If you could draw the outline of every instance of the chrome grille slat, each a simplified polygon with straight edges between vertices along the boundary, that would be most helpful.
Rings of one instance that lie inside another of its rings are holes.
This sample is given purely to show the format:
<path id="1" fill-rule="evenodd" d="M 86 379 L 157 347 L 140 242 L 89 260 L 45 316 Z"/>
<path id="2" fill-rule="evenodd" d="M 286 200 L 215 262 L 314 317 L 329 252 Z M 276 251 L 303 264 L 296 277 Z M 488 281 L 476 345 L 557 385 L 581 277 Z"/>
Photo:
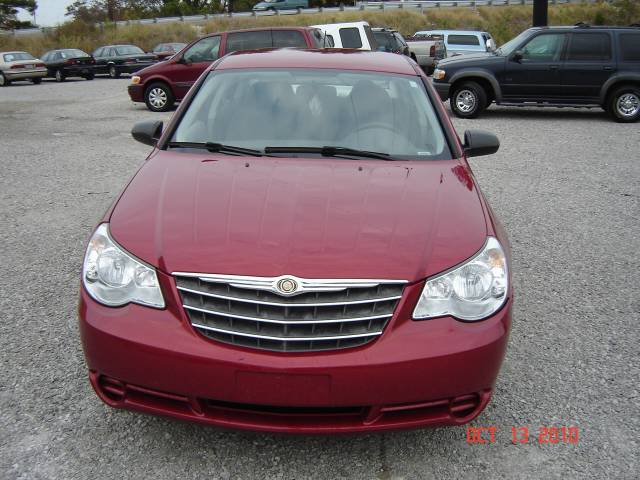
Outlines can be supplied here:
<path id="1" fill-rule="evenodd" d="M 288 337 L 286 336 L 282 337 L 278 336 L 278 337 L 263 335 L 253 334 L 237 331 L 230 331 L 207 326 L 202 324 L 192 323 L 193 326 L 197 328 L 201 328 L 212 331 L 233 335 L 244 336 L 259 339 L 276 340 L 280 341 L 284 340 L 289 341 L 312 341 L 335 340 L 354 338 L 358 338 L 370 336 L 379 336 L 383 331 L 372 332 L 359 335 L 343 335 L 323 337 Z"/>
<path id="2" fill-rule="evenodd" d="M 345 279 L 317 280 L 286 276 L 278 277 L 239 277 L 224 275 L 190 274 L 174 273 L 178 290 L 186 313 L 196 331 L 207 338 L 239 346 L 282 352 L 297 352 L 331 350 L 361 346 L 380 336 L 394 313 L 406 282 L 399 280 L 349 280 Z M 295 292 L 281 293 L 274 289 L 274 283 L 284 279 L 294 278 L 298 286 Z"/>
<path id="3" fill-rule="evenodd" d="M 234 314 L 226 312 L 205 309 L 188 305 L 183 305 L 183 307 L 187 309 L 209 314 L 254 321 L 257 322 L 261 322 L 283 324 L 317 324 L 330 323 L 368 321 L 391 317 L 393 314 L 376 315 L 372 316 L 349 318 L 334 319 L 314 320 L 279 320 L 267 318 L 253 317 Z"/>
<path id="4" fill-rule="evenodd" d="M 178 289 L 184 291 L 201 295 L 213 297 L 226 300 L 260 304 L 263 305 L 267 305 L 289 307 L 329 306 L 331 306 L 370 303 L 387 301 L 400 299 L 402 295 L 382 298 L 376 298 L 365 300 L 348 301 L 331 303 L 332 302 L 316 303 L 297 303 L 279 302 L 257 301 L 257 300 L 226 296 L 222 295 L 188 289 L 183 287 L 178 287 Z"/>

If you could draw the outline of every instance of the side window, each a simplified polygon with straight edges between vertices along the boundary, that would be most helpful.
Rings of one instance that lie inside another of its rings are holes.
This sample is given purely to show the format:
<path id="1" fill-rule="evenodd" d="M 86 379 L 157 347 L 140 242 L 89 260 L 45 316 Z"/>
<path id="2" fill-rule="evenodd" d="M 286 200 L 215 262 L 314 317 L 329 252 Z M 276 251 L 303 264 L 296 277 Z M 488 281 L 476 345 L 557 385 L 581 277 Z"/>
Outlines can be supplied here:
<path id="1" fill-rule="evenodd" d="M 210 37 L 205 37 L 190 47 L 183 55 L 184 61 L 188 63 L 211 62 L 215 61 L 219 57 L 220 41 L 220 36 L 212 36 Z"/>
<path id="2" fill-rule="evenodd" d="M 108 52 L 107 56 L 112 57 L 113 57 L 117 56 L 117 52 L 116 48 L 110 48 Z"/>
<path id="3" fill-rule="evenodd" d="M 47 62 L 50 54 L 48 51 L 47 54 L 46 52 L 43 56 L 39 57 L 45 62 Z"/>
<path id="4" fill-rule="evenodd" d="M 93 56 L 95 57 L 99 57 L 102 56 L 103 47 L 102 49 L 102 47 L 97 49 L 93 52 Z"/>
<path id="5" fill-rule="evenodd" d="M 232 33 L 227 36 L 227 46 L 225 53 L 237 51 L 258 49 L 265 48 L 270 48 L 273 46 L 272 39 L 272 32 L 269 30 L 264 30 L 260 31 L 256 31 Z"/>
<path id="6" fill-rule="evenodd" d="M 60 60 L 64 57 L 63 56 L 62 52 L 56 52 L 53 59 L 56 60 Z"/>
<path id="7" fill-rule="evenodd" d="M 571 35 L 567 58 L 568 61 L 590 61 L 611 60 L 611 40 L 609 35 L 605 33 L 575 33 Z"/>
<path id="8" fill-rule="evenodd" d="M 273 46 L 277 48 L 284 48 L 288 47 L 299 48 L 306 48 L 307 44 L 305 38 L 301 32 L 297 31 L 289 30 L 291 31 L 283 30 L 273 30 L 272 33 L 273 42 Z"/>
<path id="9" fill-rule="evenodd" d="M 448 39 L 447 43 L 451 45 L 456 45 L 477 46 L 481 44 L 477 36 L 473 35 L 452 35 L 454 34 L 448 36 Z"/>
<path id="10" fill-rule="evenodd" d="M 335 46 L 335 42 L 333 36 L 329 34 L 326 35 L 327 43 L 327 47 L 333 48 Z"/>
<path id="11" fill-rule="evenodd" d="M 358 28 L 354 27 L 348 28 L 340 28 L 339 33 L 341 40 L 343 48 L 362 48 L 362 43 L 360 35 Z"/>
<path id="12" fill-rule="evenodd" d="M 565 34 L 545 34 L 536 36 L 532 39 L 522 48 L 523 60 L 530 61 L 536 61 L 540 62 L 549 61 L 558 61 L 560 58 L 564 41 Z"/>
<path id="13" fill-rule="evenodd" d="M 621 60 L 625 62 L 640 62 L 640 33 L 624 33 L 619 36 L 619 40 L 621 51 Z"/>

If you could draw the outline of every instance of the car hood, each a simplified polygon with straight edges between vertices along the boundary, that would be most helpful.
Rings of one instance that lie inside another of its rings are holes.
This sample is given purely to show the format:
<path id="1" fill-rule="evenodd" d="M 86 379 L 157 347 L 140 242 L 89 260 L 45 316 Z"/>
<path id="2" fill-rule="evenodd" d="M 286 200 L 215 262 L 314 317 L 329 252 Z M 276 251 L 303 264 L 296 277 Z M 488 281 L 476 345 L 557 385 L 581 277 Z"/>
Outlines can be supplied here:
<path id="1" fill-rule="evenodd" d="M 490 63 L 503 61 L 503 57 L 497 55 L 489 52 L 483 52 L 481 53 L 463 54 L 445 58 L 438 62 L 438 67 L 465 65 L 463 66 L 486 65 Z"/>
<path id="2" fill-rule="evenodd" d="M 110 230 L 114 239 L 131 253 L 166 272 L 191 272 L 264 276 L 294 275 L 306 278 L 380 278 L 414 281 L 447 269 L 470 257 L 481 248 L 486 238 L 486 224 L 475 182 L 467 167 L 457 160 L 400 162 L 365 160 L 239 157 L 158 151 L 140 170 L 123 193 L 110 216 Z"/>

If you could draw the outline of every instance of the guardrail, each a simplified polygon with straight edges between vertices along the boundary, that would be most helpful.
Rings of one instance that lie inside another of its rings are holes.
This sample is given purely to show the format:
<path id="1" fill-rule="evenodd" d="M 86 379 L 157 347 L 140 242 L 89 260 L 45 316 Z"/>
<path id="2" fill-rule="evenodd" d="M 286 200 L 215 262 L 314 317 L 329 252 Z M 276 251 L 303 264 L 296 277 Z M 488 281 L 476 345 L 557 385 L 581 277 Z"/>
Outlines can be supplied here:
<path id="1" fill-rule="evenodd" d="M 355 6 L 324 7 L 279 11 L 241 12 L 153 18 L 118 21 L 112 23 L 118 26 L 137 24 L 156 24 L 178 22 L 202 23 L 216 18 L 291 15 L 302 14 L 313 14 L 325 12 L 356 11 L 369 11 L 403 9 L 419 10 L 422 14 L 425 9 L 447 7 L 467 7 L 521 5 L 533 5 L 534 0 L 410 0 L 404 1 L 366 1 L 356 2 Z M 11 30 L 0 30 L 0 35 L 29 35 L 43 33 L 56 29 L 56 27 Z M 574 3 L 593 3 L 599 0 L 548 0 L 551 5 Z"/>

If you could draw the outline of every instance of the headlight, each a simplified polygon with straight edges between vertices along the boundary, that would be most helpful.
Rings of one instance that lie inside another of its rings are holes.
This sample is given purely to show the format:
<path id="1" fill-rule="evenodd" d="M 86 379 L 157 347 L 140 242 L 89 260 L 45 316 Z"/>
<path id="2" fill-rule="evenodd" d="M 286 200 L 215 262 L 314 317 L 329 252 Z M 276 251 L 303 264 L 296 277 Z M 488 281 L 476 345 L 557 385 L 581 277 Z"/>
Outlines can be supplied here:
<path id="1" fill-rule="evenodd" d="M 498 310 L 505 303 L 508 287 L 508 272 L 505 254 L 498 240 L 490 236 L 481 251 L 462 265 L 448 272 L 427 280 L 424 288 L 413 314 L 413 319 L 425 319 L 449 315 L 462 320 L 471 321 L 484 319 Z"/>
<path id="2" fill-rule="evenodd" d="M 97 301 L 108 306 L 120 306 L 130 303 L 136 303 L 157 308 L 164 308 L 165 304 L 159 285 L 155 269 L 145 264 L 125 251 L 110 238 L 108 224 L 101 224 L 96 230 L 89 242 L 85 256 L 82 275 L 83 285 L 91 296 Z"/>
<path id="3" fill-rule="evenodd" d="M 134 85 L 136 85 L 140 83 L 141 79 L 141 77 L 139 76 L 132 76 L 131 79 L 131 83 Z"/>
<path id="4" fill-rule="evenodd" d="M 433 73 L 433 78 L 437 80 L 441 80 L 445 78 L 446 71 L 439 69 L 435 69 Z"/>

